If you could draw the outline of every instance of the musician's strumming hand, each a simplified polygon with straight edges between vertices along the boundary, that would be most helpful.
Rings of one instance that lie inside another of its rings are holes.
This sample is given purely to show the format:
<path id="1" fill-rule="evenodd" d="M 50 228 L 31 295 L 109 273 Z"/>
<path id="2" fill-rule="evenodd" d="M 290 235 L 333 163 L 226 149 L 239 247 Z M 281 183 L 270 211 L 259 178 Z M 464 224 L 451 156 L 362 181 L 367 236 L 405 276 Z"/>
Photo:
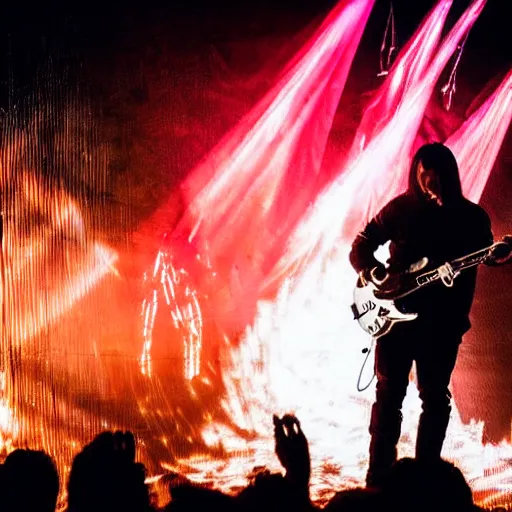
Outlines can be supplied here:
<path id="1" fill-rule="evenodd" d="M 359 273 L 359 276 L 362 286 L 366 286 L 370 282 L 375 284 L 377 287 L 387 280 L 389 276 L 383 266 L 379 266 L 369 269 L 365 269 Z"/>
<path id="2" fill-rule="evenodd" d="M 392 300 L 400 295 L 400 291 L 402 288 L 402 282 L 405 274 L 395 273 L 389 273 L 383 266 L 365 270 L 359 274 L 360 286 L 365 287 L 371 282 L 376 288 L 373 293 L 376 298 L 386 300 Z"/>

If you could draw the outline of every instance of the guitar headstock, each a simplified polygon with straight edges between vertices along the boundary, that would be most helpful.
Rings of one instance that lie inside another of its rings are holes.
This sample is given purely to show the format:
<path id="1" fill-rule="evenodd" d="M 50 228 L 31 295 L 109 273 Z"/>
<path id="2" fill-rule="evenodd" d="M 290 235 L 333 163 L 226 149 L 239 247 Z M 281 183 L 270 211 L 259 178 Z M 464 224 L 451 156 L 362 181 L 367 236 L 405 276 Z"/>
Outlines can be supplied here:
<path id="1" fill-rule="evenodd" d="M 502 237 L 501 242 L 502 242 L 508 245 L 512 248 L 512 235 L 508 234 Z"/>

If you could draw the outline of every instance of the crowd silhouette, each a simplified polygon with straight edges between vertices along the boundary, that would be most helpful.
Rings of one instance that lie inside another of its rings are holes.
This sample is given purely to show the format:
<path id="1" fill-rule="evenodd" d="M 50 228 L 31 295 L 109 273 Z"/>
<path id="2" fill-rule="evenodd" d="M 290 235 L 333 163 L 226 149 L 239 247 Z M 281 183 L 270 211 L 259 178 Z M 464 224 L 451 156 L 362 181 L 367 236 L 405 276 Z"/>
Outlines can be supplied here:
<path id="1" fill-rule="evenodd" d="M 274 416 L 275 452 L 285 471 L 281 474 L 262 470 L 256 473 L 249 485 L 236 495 L 231 496 L 214 489 L 192 482 L 183 475 L 171 474 L 164 476 L 172 500 L 163 508 L 158 508 L 150 487 L 146 482 L 146 471 L 144 465 L 136 461 L 136 439 L 131 432 L 102 432 L 74 458 L 67 483 L 67 511 L 72 512 L 170 512 L 216 510 L 239 512 L 312 511 L 319 509 L 311 502 L 309 490 L 311 463 L 308 442 L 298 419 L 292 415 L 286 415 L 281 418 Z M 425 462 L 406 457 L 395 464 L 380 488 L 357 488 L 336 493 L 323 509 L 329 512 L 411 511 L 476 512 L 484 510 L 474 503 L 471 490 L 461 471 L 450 462 L 443 460 Z M 52 512 L 56 510 L 59 494 L 59 477 L 55 463 L 45 452 L 26 449 L 18 449 L 10 453 L 0 468 L 0 510 L 6 512 Z M 495 508 L 494 512 L 506 510 Z"/>

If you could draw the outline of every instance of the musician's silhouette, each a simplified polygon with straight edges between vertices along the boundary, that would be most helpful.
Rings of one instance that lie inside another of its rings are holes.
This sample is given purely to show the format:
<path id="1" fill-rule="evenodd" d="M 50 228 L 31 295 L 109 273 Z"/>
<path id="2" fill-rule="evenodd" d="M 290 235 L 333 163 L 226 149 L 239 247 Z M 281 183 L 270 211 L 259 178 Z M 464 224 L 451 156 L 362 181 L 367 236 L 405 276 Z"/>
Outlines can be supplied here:
<path id="1" fill-rule="evenodd" d="M 450 286 L 445 286 L 450 280 L 437 282 L 397 301 L 406 311 L 418 313 L 418 318 L 412 321 L 398 324 L 388 333 L 378 339 L 375 355 L 375 366 L 377 378 L 376 399 L 372 409 L 370 429 L 370 464 L 367 476 L 367 486 L 379 487 L 396 459 L 396 448 L 400 435 L 402 417 L 401 410 L 413 361 L 416 365 L 417 382 L 423 409 L 417 434 L 416 457 L 429 460 L 439 459 L 449 421 L 451 396 L 448 387 L 462 337 L 470 327 L 469 314 L 473 299 L 477 271 L 475 267 L 458 276 Z M 484 209 L 463 197 L 456 158 L 447 147 L 439 143 L 423 145 L 414 156 L 410 169 L 408 190 L 387 204 L 355 239 L 349 259 L 364 281 L 386 272 L 397 276 L 405 272 L 416 262 L 428 257 L 427 269 L 434 268 L 461 256 L 491 245 L 494 241 L 489 218 Z M 386 268 L 375 259 L 374 253 L 378 247 L 390 240 L 390 257 Z"/>

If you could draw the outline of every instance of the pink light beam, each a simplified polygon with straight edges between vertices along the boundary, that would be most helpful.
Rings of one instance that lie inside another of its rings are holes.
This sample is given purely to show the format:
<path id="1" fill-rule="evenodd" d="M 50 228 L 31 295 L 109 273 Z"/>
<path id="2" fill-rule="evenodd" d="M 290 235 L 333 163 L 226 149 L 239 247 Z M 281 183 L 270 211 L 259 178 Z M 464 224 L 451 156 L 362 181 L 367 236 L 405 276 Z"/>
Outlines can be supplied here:
<path id="1" fill-rule="evenodd" d="M 369 142 L 390 120 L 403 98 L 405 93 L 420 82 L 424 75 L 440 40 L 442 30 L 448 13 L 454 0 L 441 0 L 437 4 L 425 18 L 411 39 L 398 55 L 385 80 L 374 95 L 366 108 L 354 139 L 348 162 L 356 158 Z"/>
<path id="2" fill-rule="evenodd" d="M 356 234 L 387 202 L 400 193 L 404 191 L 407 185 L 407 171 L 416 135 L 421 124 L 428 103 L 443 70 L 461 41 L 469 32 L 485 6 L 486 0 L 475 0 L 463 14 L 443 41 L 421 81 L 416 85 L 411 87 L 403 96 L 403 103 L 399 107 L 394 118 L 387 126 L 392 130 L 380 141 L 386 139 L 388 144 L 396 149 L 394 158 L 385 146 L 385 142 L 381 144 L 382 150 L 385 154 L 376 154 L 374 161 L 374 172 L 365 173 L 365 183 L 361 184 L 360 192 L 348 217 L 344 230 L 345 240 L 352 240 Z M 390 164 L 380 166 L 378 163 L 381 157 Z M 398 176 L 396 169 L 400 170 Z M 363 204 L 363 208 L 358 207 Z"/>
<path id="3" fill-rule="evenodd" d="M 187 239 L 207 254 L 220 279 L 228 284 L 238 311 L 248 308 L 249 314 L 241 322 L 248 320 L 264 275 L 280 257 L 287 237 L 300 218 L 307 205 L 316 195 L 321 163 L 335 112 L 354 56 L 375 0 L 343 0 L 330 13 L 315 35 L 298 54 L 284 76 L 257 106 L 235 127 L 191 174 L 182 187 L 189 204 L 187 212 L 173 234 L 174 241 Z"/>
<path id="4" fill-rule="evenodd" d="M 233 205 L 240 207 L 240 191 L 247 195 L 245 189 L 257 181 L 250 191 L 268 180 L 267 175 L 280 174 L 290 158 L 290 150 L 305 125 L 311 120 L 318 104 L 329 105 L 329 109 L 324 113 L 319 128 L 325 128 L 316 134 L 321 142 L 316 142 L 316 152 L 315 167 L 318 172 L 318 160 L 323 154 L 323 149 L 345 81 L 366 22 L 374 2 L 373 0 L 344 0 L 331 12 L 317 32 L 300 51 L 288 67 L 289 71 L 234 129 L 229 132 L 199 166 L 190 173 L 182 186 L 189 203 L 189 211 L 195 222 L 203 223 L 202 230 L 221 224 L 226 211 L 230 218 Z M 213 219 L 205 219 L 204 208 Z M 271 160 L 278 154 L 277 163 Z M 219 196 L 224 198 L 219 205 Z M 324 97 L 326 91 L 329 98 Z"/>
<path id="5" fill-rule="evenodd" d="M 279 262 L 270 278 L 270 285 L 302 266 L 318 251 L 328 255 L 339 241 L 341 233 L 344 241 L 351 241 L 359 230 L 390 200 L 405 189 L 407 181 L 407 170 L 412 148 L 428 102 L 438 79 L 443 69 L 460 41 L 471 28 L 485 5 L 485 0 L 476 0 L 464 13 L 446 37 L 420 82 L 405 92 L 395 113 L 384 128 L 373 137 L 366 148 L 355 161 L 350 163 L 347 171 L 338 173 L 338 177 L 327 190 L 319 196 L 314 206 L 307 214 L 290 239 L 285 257 Z"/>
<path id="6" fill-rule="evenodd" d="M 501 83 L 494 92 L 463 124 L 445 143 L 453 152 L 457 159 L 461 173 L 463 192 L 472 202 L 479 202 L 499 151 L 512 119 L 512 71 L 511 69 Z"/>

